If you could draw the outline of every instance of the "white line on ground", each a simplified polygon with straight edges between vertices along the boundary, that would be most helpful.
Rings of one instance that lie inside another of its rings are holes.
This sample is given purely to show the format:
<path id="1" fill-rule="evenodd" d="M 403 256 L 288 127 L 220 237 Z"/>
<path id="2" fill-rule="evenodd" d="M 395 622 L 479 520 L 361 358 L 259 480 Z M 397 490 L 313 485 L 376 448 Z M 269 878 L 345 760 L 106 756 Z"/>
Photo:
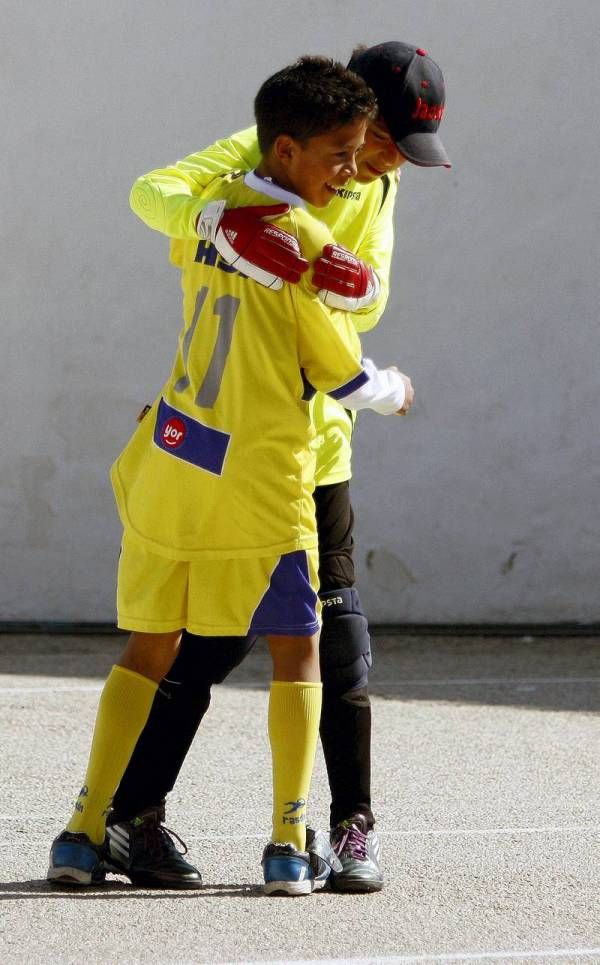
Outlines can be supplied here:
<path id="1" fill-rule="evenodd" d="M 395 838 L 430 836 L 444 837 L 451 836 L 483 836 L 572 833 L 586 834 L 590 833 L 596 835 L 600 833 L 600 826 L 596 825 L 587 826 L 559 826 L 525 827 L 484 828 L 464 829 L 412 829 L 396 831 L 378 831 L 381 838 Z M 197 842 L 222 841 L 235 841 L 263 839 L 267 830 L 240 834 L 215 834 L 187 835 L 187 840 Z M 0 814 L 0 821 L 27 821 L 30 826 L 33 822 L 47 820 L 46 816 L 34 816 L 23 814 Z M 14 843 L 14 839 L 10 842 L 0 839 L 0 846 L 6 846 Z"/>
<path id="2" fill-rule="evenodd" d="M 476 962 L 495 961 L 546 961 L 550 959 L 564 958 L 572 965 L 574 957 L 587 958 L 600 955 L 600 948 L 567 948 L 535 951 L 507 951 L 472 953 L 431 954 L 347 959 L 335 959 L 268 961 L 268 965 L 338 965 L 342 962 L 346 965 L 417 965 L 417 963 L 446 963 L 470 961 Z M 267 965 L 266 960 L 246 963 L 246 965 Z"/>
<path id="3" fill-rule="evenodd" d="M 532 678 L 448 678 L 444 680 L 413 679 L 379 682 L 374 678 L 371 682 L 374 687 L 381 688 L 412 686 L 424 687 L 441 686 L 460 686 L 479 685 L 494 686 L 499 685 L 524 686 L 531 686 L 543 684 L 579 684 L 600 683 L 600 677 L 549 677 L 545 678 L 536 677 Z"/>
<path id="4" fill-rule="evenodd" d="M 487 836 L 521 834 L 592 833 L 597 835 L 600 831 L 600 826 L 554 826 L 550 827 L 518 827 L 478 829 L 415 829 L 395 831 L 378 831 L 381 838 L 398 838 L 422 836 Z M 188 836 L 190 841 L 236 840 L 251 839 L 264 837 L 264 833 L 255 833 L 235 835 L 210 835 Z"/>
<path id="5" fill-rule="evenodd" d="M 0 697 L 8 697 L 12 695 L 17 695 L 47 693 L 53 694 L 81 692 L 100 692 L 104 684 L 102 682 L 93 684 L 83 684 L 63 686 L 56 686 L 8 687 L 0 686 Z"/>

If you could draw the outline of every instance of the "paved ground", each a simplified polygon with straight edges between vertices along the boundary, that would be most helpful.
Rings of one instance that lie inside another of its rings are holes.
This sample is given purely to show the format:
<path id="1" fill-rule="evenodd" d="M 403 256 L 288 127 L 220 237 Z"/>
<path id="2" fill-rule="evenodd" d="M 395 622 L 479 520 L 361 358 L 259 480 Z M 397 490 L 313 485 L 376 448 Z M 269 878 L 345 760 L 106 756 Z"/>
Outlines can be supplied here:
<path id="1" fill-rule="evenodd" d="M 184 837 L 202 869 L 206 886 L 200 893 L 140 892 L 115 876 L 106 888 L 75 893 L 52 890 L 44 881 L 49 842 L 65 821 L 83 773 L 100 685 L 122 642 L 114 637 L 0 636 L 0 743 L 3 765 L 0 792 L 0 960 L 4 963 L 188 963 L 320 961 L 386 963 L 521 961 L 600 964 L 600 641 L 596 639 L 512 639 L 381 637 L 375 640 L 374 705 L 374 794 L 387 876 L 386 890 L 376 896 L 342 896 L 325 893 L 297 899 L 266 898 L 260 894 L 260 853 L 269 829 L 269 761 L 266 725 L 268 658 L 261 646 L 215 695 L 212 707 L 168 807 L 168 823 Z M 312 821 L 325 825 L 328 805 L 323 764 L 319 757 L 312 796 Z"/>

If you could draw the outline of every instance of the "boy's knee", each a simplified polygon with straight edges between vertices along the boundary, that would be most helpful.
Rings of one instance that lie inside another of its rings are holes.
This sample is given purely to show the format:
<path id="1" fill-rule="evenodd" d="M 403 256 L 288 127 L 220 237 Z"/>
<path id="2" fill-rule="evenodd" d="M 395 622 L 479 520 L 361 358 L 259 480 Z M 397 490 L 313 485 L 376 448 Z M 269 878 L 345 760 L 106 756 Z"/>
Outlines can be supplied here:
<path id="1" fill-rule="evenodd" d="M 273 662 L 273 679 L 284 681 L 298 681 L 315 682 L 320 680 L 319 661 L 319 638 L 318 634 L 306 636 L 268 636 L 267 638 Z"/>
<path id="2" fill-rule="evenodd" d="M 182 630 L 158 634 L 133 632 L 118 662 L 120 666 L 146 677 L 158 683 L 170 669 L 176 657 L 179 646 Z"/>

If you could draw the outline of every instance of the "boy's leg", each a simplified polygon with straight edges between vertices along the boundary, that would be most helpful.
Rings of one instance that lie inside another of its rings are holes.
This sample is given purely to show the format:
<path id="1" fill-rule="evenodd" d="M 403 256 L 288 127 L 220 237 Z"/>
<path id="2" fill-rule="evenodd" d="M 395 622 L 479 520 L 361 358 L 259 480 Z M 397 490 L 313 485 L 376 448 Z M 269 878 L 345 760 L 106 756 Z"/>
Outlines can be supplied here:
<path id="1" fill-rule="evenodd" d="M 180 631 L 167 634 L 132 634 L 119 663 L 113 667 L 101 695 L 85 780 L 66 831 L 53 843 L 48 879 L 84 884 L 98 879 L 98 868 L 92 858 L 104 841 L 106 816 L 114 793 L 150 711 L 158 683 L 173 661 L 180 638 Z M 77 858 L 81 859 L 81 875 L 77 874 Z"/>
<path id="2" fill-rule="evenodd" d="M 273 790 L 272 840 L 281 843 L 289 843 L 299 850 L 304 850 L 306 841 L 306 807 L 317 745 L 321 705 L 322 686 L 320 680 L 318 648 L 318 634 L 308 637 L 268 636 L 268 642 L 273 662 L 273 678 L 270 691 L 268 724 L 272 756 Z"/>
<path id="3" fill-rule="evenodd" d="M 306 851 L 307 845 L 306 810 L 318 737 L 322 690 L 320 679 L 318 649 L 318 634 L 306 637 L 276 636 L 271 634 L 267 638 L 273 661 L 273 678 L 270 691 L 268 723 L 272 757 L 273 799 L 272 824 L 272 841 L 263 854 L 266 893 L 305 894 L 324 884 L 329 870 L 322 877 L 316 874 Z"/>
<path id="4" fill-rule="evenodd" d="M 132 883 L 145 887 L 192 889 L 201 888 L 202 878 L 199 869 L 187 860 L 177 846 L 177 840 L 164 825 L 166 796 L 172 789 L 200 723 L 210 704 L 212 684 L 221 683 L 244 658 L 255 643 L 256 637 L 198 637 L 184 631 L 176 660 L 157 690 L 149 717 L 115 795 L 107 829 L 107 842 L 111 869 L 130 878 Z"/>
<path id="5" fill-rule="evenodd" d="M 87 834 L 92 842 L 100 844 L 104 841 L 106 815 L 116 789 L 142 730 L 147 720 L 158 684 L 173 662 L 180 636 L 179 632 L 168 634 L 132 634 L 118 663 L 111 671 L 101 696 L 84 784 L 67 829 Z"/>
<path id="6" fill-rule="evenodd" d="M 146 809 L 159 809 L 174 785 L 197 730 L 210 705 L 212 684 L 223 682 L 228 675 L 244 658 L 254 645 L 257 637 L 199 637 L 184 631 L 176 660 L 157 690 L 149 717 L 115 795 L 111 817 L 112 822 L 130 821 Z"/>
<path id="7" fill-rule="evenodd" d="M 332 841 L 342 860 L 343 870 L 332 875 L 331 883 L 336 890 L 369 891 L 382 889 L 383 879 L 378 861 L 379 841 L 373 829 L 374 819 L 371 807 L 371 707 L 368 692 L 368 672 L 371 665 L 371 653 L 368 627 L 354 583 L 353 544 L 353 515 L 347 482 L 317 487 L 314 494 L 320 547 L 320 595 L 323 605 L 323 621 L 320 644 L 323 702 L 320 732 L 332 798 L 331 811 Z"/>
<path id="8" fill-rule="evenodd" d="M 319 566 L 320 594 L 323 604 L 323 622 L 320 642 L 323 701 L 321 736 L 332 796 L 331 809 L 331 827 L 358 812 L 366 816 L 369 827 L 373 826 L 374 820 L 371 808 L 371 769 L 370 765 L 371 709 L 367 686 L 371 655 L 367 621 L 363 613 L 354 583 L 355 577 L 353 557 L 353 515 L 347 482 L 315 488 L 315 499 L 320 548 Z"/>

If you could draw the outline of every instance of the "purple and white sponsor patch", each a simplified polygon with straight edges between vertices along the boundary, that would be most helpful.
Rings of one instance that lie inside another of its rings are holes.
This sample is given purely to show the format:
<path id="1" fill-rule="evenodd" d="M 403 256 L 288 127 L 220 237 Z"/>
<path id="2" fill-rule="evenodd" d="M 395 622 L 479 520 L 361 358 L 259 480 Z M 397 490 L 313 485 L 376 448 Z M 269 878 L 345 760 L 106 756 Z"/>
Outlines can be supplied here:
<path id="1" fill-rule="evenodd" d="M 169 405 L 161 398 L 158 409 L 154 434 L 154 442 L 162 450 L 199 468 L 217 475 L 221 475 L 230 438 L 229 434 L 203 424 Z"/>

